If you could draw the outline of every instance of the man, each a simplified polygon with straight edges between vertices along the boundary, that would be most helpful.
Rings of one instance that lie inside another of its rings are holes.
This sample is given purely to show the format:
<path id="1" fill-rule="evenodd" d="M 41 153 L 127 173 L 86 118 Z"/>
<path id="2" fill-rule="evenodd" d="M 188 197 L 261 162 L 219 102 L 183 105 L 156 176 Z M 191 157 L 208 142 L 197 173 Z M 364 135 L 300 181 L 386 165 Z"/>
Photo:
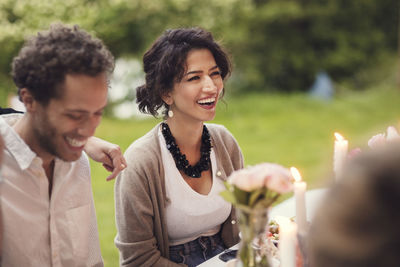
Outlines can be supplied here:
<path id="1" fill-rule="evenodd" d="M 100 40 L 94 38 L 76 26 L 72 28 L 57 24 L 52 26 L 48 32 L 42 32 L 27 42 L 13 62 L 13 79 L 18 88 L 19 96 L 27 111 L 22 117 L 11 114 L 0 117 L 0 130 L 5 142 L 6 148 L 3 161 L 2 174 L 3 179 L 1 197 L 2 202 L 3 230 L 2 266 L 103 266 L 99 244 L 96 218 L 91 188 L 89 163 L 86 156 L 82 152 L 88 140 L 94 133 L 101 119 L 103 110 L 107 104 L 108 76 L 113 70 L 113 57 Z"/>
<path id="2" fill-rule="evenodd" d="M 127 166 L 126 161 L 119 146 L 93 136 L 89 138 L 84 148 L 84 150 L 88 155 L 91 158 L 95 161 L 102 163 L 105 169 L 111 173 L 106 180 L 109 181 L 113 179 Z M 17 114 L 15 113 L 23 114 L 24 112 L 16 110 L 12 108 L 4 108 L 0 107 L 0 115 L 9 114 Z"/>

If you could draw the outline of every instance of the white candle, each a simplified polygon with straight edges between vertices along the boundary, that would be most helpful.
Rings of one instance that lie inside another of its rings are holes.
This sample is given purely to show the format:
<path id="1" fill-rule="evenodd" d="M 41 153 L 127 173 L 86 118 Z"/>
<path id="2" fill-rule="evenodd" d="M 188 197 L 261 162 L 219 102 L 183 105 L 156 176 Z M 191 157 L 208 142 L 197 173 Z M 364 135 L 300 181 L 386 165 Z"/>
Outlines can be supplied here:
<path id="1" fill-rule="evenodd" d="M 296 167 L 291 167 L 290 170 L 292 175 L 295 180 L 294 185 L 294 192 L 296 204 L 296 221 L 298 228 L 299 233 L 304 234 L 307 232 L 307 222 L 306 211 L 305 194 L 307 186 L 306 182 L 302 181 L 302 178 L 299 172 Z"/>
<path id="2" fill-rule="evenodd" d="M 348 145 L 348 141 L 343 138 L 339 133 L 334 134 L 336 138 L 334 148 L 334 170 L 336 178 L 340 177 L 343 169 L 343 166 L 345 162 L 347 157 Z"/>
<path id="3" fill-rule="evenodd" d="M 295 223 L 289 221 L 286 223 L 280 224 L 279 231 L 279 238 L 280 236 L 279 245 L 280 260 L 281 262 L 280 267 L 296 267 L 296 255 L 297 233 L 297 227 Z"/>

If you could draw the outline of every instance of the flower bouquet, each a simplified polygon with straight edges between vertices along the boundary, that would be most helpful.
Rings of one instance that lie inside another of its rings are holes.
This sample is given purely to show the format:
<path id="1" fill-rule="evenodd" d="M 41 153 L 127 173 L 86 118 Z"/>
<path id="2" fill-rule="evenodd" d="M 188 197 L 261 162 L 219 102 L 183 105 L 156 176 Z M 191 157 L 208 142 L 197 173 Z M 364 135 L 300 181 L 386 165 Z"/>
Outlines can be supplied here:
<path id="1" fill-rule="evenodd" d="M 282 193 L 286 193 L 292 191 L 291 175 L 289 170 L 277 164 L 267 163 L 263 163 L 233 172 L 225 183 L 227 190 L 221 192 L 221 196 L 236 208 L 236 213 L 241 234 L 241 240 L 238 255 L 242 265 L 247 267 L 264 266 L 269 266 L 267 255 L 259 253 L 261 247 L 266 238 L 266 233 L 268 230 L 268 213 L 269 209 Z"/>
<path id="2" fill-rule="evenodd" d="M 386 134 L 384 133 L 380 133 L 373 136 L 368 140 L 368 147 L 372 149 L 379 149 L 385 146 L 390 145 L 397 142 L 400 142 L 400 135 L 394 126 L 389 126 L 387 129 Z M 349 152 L 347 156 L 348 158 L 352 158 L 358 155 L 362 152 L 361 148 L 357 147 L 356 147 Z"/>

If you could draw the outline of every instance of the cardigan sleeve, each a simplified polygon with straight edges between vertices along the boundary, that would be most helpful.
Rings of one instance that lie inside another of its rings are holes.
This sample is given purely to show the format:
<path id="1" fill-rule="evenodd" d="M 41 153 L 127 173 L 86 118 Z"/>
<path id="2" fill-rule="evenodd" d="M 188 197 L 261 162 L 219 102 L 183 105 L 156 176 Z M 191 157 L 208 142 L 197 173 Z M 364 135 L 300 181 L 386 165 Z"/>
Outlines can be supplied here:
<path id="1" fill-rule="evenodd" d="M 143 163 L 146 157 L 138 151 L 131 153 L 127 152 L 126 157 L 128 162 L 128 166 L 117 178 L 115 185 L 116 222 L 118 233 L 115 239 L 115 243 L 120 252 L 120 266 L 165 266 L 170 267 L 183 265 L 177 264 L 162 256 L 158 246 L 159 246 L 155 233 L 156 226 L 154 210 L 157 210 L 157 203 L 154 197 L 155 192 L 152 192 L 148 177 L 149 171 L 145 168 L 146 164 Z"/>

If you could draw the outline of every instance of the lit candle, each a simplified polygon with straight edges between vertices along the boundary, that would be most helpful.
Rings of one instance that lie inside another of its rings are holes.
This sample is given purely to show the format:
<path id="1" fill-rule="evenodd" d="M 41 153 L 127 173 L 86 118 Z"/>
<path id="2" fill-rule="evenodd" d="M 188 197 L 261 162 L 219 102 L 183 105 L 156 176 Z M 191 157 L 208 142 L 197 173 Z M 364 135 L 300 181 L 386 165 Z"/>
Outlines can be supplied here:
<path id="1" fill-rule="evenodd" d="M 280 263 L 280 267 L 296 267 L 296 255 L 297 233 L 297 228 L 296 224 L 287 219 L 284 223 L 281 219 L 279 226 L 279 247 Z"/>
<path id="2" fill-rule="evenodd" d="M 343 138 L 339 133 L 334 133 L 334 134 L 336 138 L 334 148 L 334 170 L 336 178 L 340 177 L 342 172 L 343 166 L 346 160 L 348 148 L 348 141 Z"/>
<path id="3" fill-rule="evenodd" d="M 307 224 L 306 211 L 305 194 L 307 185 L 306 182 L 302 181 L 302 178 L 299 172 L 296 167 L 291 167 L 290 170 L 292 175 L 295 180 L 294 185 L 294 190 L 296 205 L 296 220 L 298 228 L 299 233 L 304 234 L 307 232 Z"/>

